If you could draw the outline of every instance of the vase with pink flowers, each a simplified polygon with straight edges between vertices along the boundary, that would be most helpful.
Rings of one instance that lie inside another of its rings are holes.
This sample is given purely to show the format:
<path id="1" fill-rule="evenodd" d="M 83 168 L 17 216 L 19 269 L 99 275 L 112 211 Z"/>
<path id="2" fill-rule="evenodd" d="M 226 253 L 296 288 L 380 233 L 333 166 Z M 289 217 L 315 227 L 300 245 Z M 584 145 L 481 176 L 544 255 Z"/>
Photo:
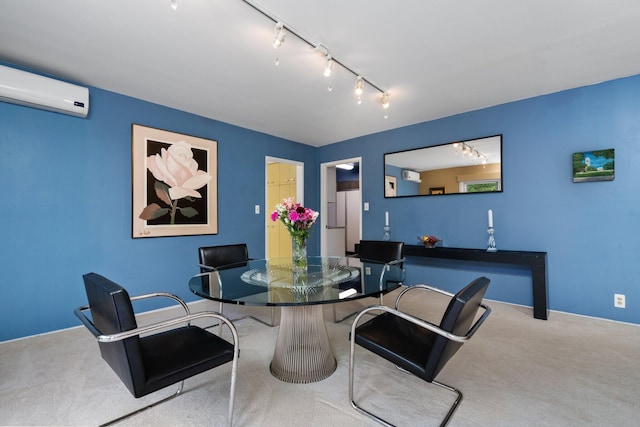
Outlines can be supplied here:
<path id="1" fill-rule="evenodd" d="M 306 208 L 295 202 L 293 196 L 285 199 L 277 205 L 271 215 L 272 221 L 281 221 L 289 233 L 292 239 L 292 269 L 295 274 L 305 273 L 307 270 L 307 242 L 311 228 L 315 223 L 319 215 L 316 211 Z"/>

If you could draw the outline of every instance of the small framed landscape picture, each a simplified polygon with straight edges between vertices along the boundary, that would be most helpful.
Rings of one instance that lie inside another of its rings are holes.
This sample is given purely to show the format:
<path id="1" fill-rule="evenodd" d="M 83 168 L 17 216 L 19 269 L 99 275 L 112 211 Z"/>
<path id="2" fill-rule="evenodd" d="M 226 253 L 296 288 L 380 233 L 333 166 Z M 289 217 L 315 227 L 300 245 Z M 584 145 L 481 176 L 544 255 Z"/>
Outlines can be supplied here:
<path id="1" fill-rule="evenodd" d="M 614 180 L 615 174 L 615 166 L 614 149 L 595 150 L 575 153 L 573 155 L 573 182 L 609 181 Z"/>

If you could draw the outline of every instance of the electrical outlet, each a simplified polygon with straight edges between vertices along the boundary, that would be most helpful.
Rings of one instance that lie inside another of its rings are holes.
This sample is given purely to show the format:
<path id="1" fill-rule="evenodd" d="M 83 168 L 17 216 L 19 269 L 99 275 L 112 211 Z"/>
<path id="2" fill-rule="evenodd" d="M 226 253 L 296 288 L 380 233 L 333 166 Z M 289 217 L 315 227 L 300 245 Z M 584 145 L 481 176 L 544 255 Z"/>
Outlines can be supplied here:
<path id="1" fill-rule="evenodd" d="M 614 294 L 614 307 L 619 308 L 625 308 L 626 305 L 625 296 L 624 294 Z"/>
<path id="2" fill-rule="evenodd" d="M 260 205 L 255 205 L 254 212 L 255 210 L 255 214 L 260 214 Z"/>

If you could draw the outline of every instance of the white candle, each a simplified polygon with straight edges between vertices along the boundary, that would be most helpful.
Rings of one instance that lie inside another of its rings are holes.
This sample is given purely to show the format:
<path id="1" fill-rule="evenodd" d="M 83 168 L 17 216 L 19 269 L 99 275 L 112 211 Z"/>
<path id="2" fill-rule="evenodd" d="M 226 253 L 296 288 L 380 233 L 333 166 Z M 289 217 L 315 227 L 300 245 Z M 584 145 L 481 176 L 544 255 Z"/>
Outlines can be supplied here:
<path id="1" fill-rule="evenodd" d="M 389 226 L 389 213 L 387 210 L 385 213 L 385 226 Z"/>
<path id="2" fill-rule="evenodd" d="M 493 228 L 493 213 L 491 209 L 489 209 L 488 212 L 488 226 L 489 228 Z"/>

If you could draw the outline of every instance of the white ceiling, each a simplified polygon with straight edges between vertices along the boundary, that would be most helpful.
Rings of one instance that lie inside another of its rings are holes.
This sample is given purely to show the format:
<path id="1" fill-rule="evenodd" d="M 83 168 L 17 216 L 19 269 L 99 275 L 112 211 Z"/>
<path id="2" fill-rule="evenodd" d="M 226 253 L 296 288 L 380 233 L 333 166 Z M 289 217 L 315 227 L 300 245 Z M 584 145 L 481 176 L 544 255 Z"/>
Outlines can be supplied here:
<path id="1" fill-rule="evenodd" d="M 317 146 L 512 101 L 640 73 L 640 0 L 377 0 L 260 0 L 261 6 L 310 41 L 328 46 L 330 54 L 390 94 L 391 107 L 385 120 L 377 94 L 368 86 L 361 105 L 355 104 L 354 76 L 335 66 L 330 93 L 323 73 L 323 56 L 290 34 L 277 52 L 272 45 L 274 23 L 240 0 L 178 0 L 178 10 L 171 9 L 169 0 L 0 0 L 0 60 L 86 85 L 93 86 L 310 145 Z M 277 54 L 281 65 L 273 64 Z"/>

